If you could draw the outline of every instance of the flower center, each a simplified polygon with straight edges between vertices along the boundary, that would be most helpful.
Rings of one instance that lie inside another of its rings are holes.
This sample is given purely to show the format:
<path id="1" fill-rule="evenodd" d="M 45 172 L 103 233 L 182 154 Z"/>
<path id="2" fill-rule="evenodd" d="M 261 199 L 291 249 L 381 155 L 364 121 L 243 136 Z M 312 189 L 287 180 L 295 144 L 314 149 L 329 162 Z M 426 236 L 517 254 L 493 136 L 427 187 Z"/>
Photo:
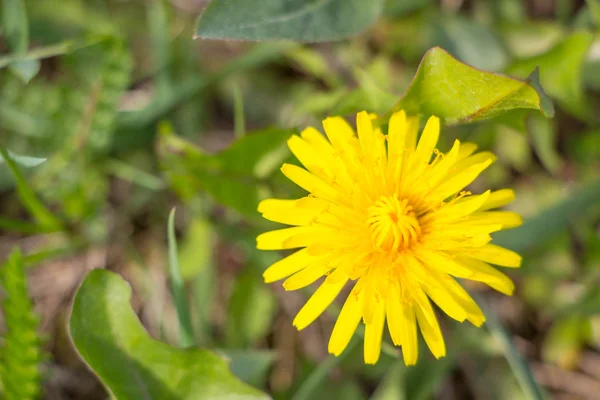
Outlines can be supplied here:
<path id="1" fill-rule="evenodd" d="M 368 216 L 367 223 L 370 227 L 371 237 L 376 248 L 382 251 L 396 251 L 407 247 L 417 240 L 421 232 L 419 222 L 413 208 L 406 199 L 400 200 L 396 197 L 390 196 L 381 196 L 374 205 L 368 208 Z"/>

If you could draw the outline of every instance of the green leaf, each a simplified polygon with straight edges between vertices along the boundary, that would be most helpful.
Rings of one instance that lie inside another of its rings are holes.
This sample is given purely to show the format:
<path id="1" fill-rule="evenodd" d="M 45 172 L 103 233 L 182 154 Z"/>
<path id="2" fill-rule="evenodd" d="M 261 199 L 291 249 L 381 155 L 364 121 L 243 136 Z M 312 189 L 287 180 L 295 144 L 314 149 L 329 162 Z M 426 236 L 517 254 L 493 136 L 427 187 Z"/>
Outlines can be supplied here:
<path id="1" fill-rule="evenodd" d="M 500 71 L 508 64 L 509 60 L 508 55 L 502 44 L 492 31 L 484 25 L 478 23 L 464 17 L 457 16 L 452 18 L 444 17 L 440 24 L 435 24 L 436 43 L 450 52 L 463 62 L 476 68 L 491 71 Z"/>
<path id="2" fill-rule="evenodd" d="M 596 26 L 600 26 L 600 1 L 598 0 L 586 0 L 590 13 L 596 25 Z"/>
<path id="3" fill-rule="evenodd" d="M 7 149 L 6 152 L 15 163 L 25 167 L 34 167 L 39 165 L 47 161 L 47 158 L 43 158 L 27 156 L 18 155 L 11 151 Z M 0 158 L 0 165 L 6 162 L 4 158 Z"/>
<path id="4" fill-rule="evenodd" d="M 520 252 L 526 251 L 545 242 L 566 229 L 570 221 L 577 216 L 585 215 L 589 208 L 600 203 L 600 181 L 595 181 L 586 185 L 555 205 L 540 212 L 537 216 L 525 221 L 523 225 L 517 228 L 497 233 L 493 235 L 493 243 Z"/>
<path id="5" fill-rule="evenodd" d="M 262 350 L 224 350 L 223 353 L 232 360 L 230 366 L 232 373 L 245 382 L 255 387 L 261 388 L 265 386 L 266 379 L 267 379 L 269 370 L 276 358 L 276 353 L 272 351 Z"/>
<path id="6" fill-rule="evenodd" d="M 183 348 L 194 345 L 194 337 L 189 308 L 187 301 L 184 283 L 180 272 L 174 223 L 175 213 L 175 208 L 173 208 L 169 215 L 167 232 L 168 234 L 169 273 L 169 277 L 171 285 L 172 293 L 179 321 L 180 343 Z"/>
<path id="7" fill-rule="evenodd" d="M 447 124 L 463 123 L 487 119 L 501 115 L 511 110 L 524 109 L 533 109 L 541 111 L 546 117 L 552 117 L 554 113 L 552 102 L 546 97 L 537 80 L 536 70 L 525 82 L 519 80 L 496 74 L 478 70 L 460 62 L 443 49 L 436 47 L 426 53 L 412 82 L 407 91 L 391 112 L 403 109 L 412 114 L 435 115 L 444 119 Z"/>
<path id="8" fill-rule="evenodd" d="M 244 272 L 236 280 L 234 290 L 229 302 L 227 317 L 226 332 L 228 347 L 239 348 L 246 348 L 264 337 L 271 328 L 276 309 L 276 302 L 272 292 L 264 283 L 259 272 L 252 264 L 249 264 Z"/>
<path id="9" fill-rule="evenodd" d="M 195 196 L 203 189 L 218 202 L 248 216 L 257 216 L 257 207 L 263 193 L 268 190 L 267 180 L 289 155 L 285 142 L 295 132 L 290 130 L 269 129 L 252 133 L 237 140 L 227 149 L 215 155 L 206 155 L 198 148 L 174 135 L 167 127 L 163 126 L 158 142 L 158 151 L 162 165 L 174 189 L 186 200 Z"/>
<path id="10" fill-rule="evenodd" d="M 207 350 L 199 349 L 175 349 L 150 337 L 143 327 L 130 305 L 131 289 L 127 282 L 116 274 L 105 270 L 96 269 L 89 273 L 76 294 L 70 321 L 70 332 L 75 346 L 83 358 L 117 399 L 122 400 L 155 399 L 192 399 L 197 400 L 230 398 L 243 399 L 268 399 L 268 396 L 237 380 L 230 372 L 225 361 L 217 355 Z"/>
<path id="11" fill-rule="evenodd" d="M 246 0 L 221 0 L 211 2 L 198 20 L 196 31 L 197 37 L 207 39 L 250 40 L 254 41 L 269 40 L 290 40 L 304 42 L 313 42 L 339 40 L 359 33 L 375 22 L 382 10 L 384 2 L 383 0 L 277 0 L 262 0 L 259 5 Z"/>
<path id="12" fill-rule="evenodd" d="M 4 398 L 8 400 L 34 400 L 38 398 L 41 390 L 41 380 L 40 365 L 42 361 L 42 345 L 38 333 L 39 317 L 33 312 L 33 304 L 28 296 L 24 261 L 19 250 L 15 249 L 0 269 L 0 281 L 3 291 L 2 309 L 5 320 L 6 331 L 4 335 L 0 349 L 0 381 L 2 382 Z"/>
<path id="13" fill-rule="evenodd" d="M 553 121 L 542 118 L 536 115 L 529 119 L 529 133 L 531 137 L 533 147 L 541 162 L 548 171 L 552 173 L 557 173 L 561 166 L 562 161 L 556 147 L 557 139 L 557 131 L 554 126 Z"/>
<path id="14" fill-rule="evenodd" d="M 540 81 L 548 94 L 558 102 L 560 106 L 579 118 L 589 117 L 591 112 L 589 104 L 584 95 L 582 75 L 582 67 L 593 40 L 593 35 L 589 32 L 578 32 L 572 34 L 564 39 L 548 51 L 540 55 L 517 61 L 508 68 L 508 73 L 520 77 L 524 77 L 536 66 L 540 66 Z"/>
<path id="15" fill-rule="evenodd" d="M 4 0 L 2 10 L 2 30 L 8 44 L 15 54 L 21 55 L 27 52 L 29 44 L 29 36 L 27 16 L 24 0 Z M 40 70 L 40 64 L 38 60 L 24 60 L 10 64 L 10 69 L 20 78 L 27 84 Z"/>
<path id="16" fill-rule="evenodd" d="M 24 205 L 31 213 L 35 217 L 38 222 L 46 228 L 60 230 L 62 225 L 59 219 L 54 216 L 42 203 L 35 195 L 32 189 L 30 188 L 21 172 L 12 158 L 4 148 L 0 145 L 0 156 L 7 164 L 15 180 L 17 187 L 17 191 Z"/>
<path id="17" fill-rule="evenodd" d="M 3 0 L 2 15 L 2 27 L 3 35 L 11 49 L 17 53 L 21 53 L 27 50 L 29 43 L 29 36 L 27 16 L 24 0 Z"/>

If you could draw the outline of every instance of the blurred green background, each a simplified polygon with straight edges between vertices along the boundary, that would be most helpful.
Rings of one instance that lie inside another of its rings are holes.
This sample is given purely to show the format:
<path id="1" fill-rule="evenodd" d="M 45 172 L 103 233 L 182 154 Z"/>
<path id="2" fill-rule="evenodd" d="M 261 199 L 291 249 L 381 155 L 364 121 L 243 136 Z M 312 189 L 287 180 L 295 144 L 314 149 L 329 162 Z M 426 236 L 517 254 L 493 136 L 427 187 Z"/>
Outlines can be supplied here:
<path id="1" fill-rule="evenodd" d="M 524 364 L 548 399 L 600 399 L 600 42 L 596 37 L 600 24 L 600 2 L 568 0 L 388 0 L 380 18 L 358 36 L 332 43 L 246 42 L 193 39 L 197 17 L 209 2 L 201 0 L 32 0 L 21 3 L 3 0 L 0 45 L 0 145 L 9 151 L 16 165 L 0 164 L 0 259 L 4 260 L 15 246 L 21 247 L 32 305 L 3 303 L 3 349 L 10 345 L 10 316 L 31 314 L 35 339 L 18 346 L 44 349 L 23 362 L 41 365 L 42 399 L 107 399 L 106 391 L 77 355 L 66 330 L 73 295 L 88 270 L 102 267 L 120 273 L 133 287 L 132 306 L 151 336 L 178 347 L 181 343 L 169 275 L 167 221 L 170 210 L 177 205 L 174 224 L 178 245 L 179 265 L 193 330 L 192 343 L 226 354 L 235 375 L 277 399 L 533 399 Z M 339 359 L 327 357 L 327 342 L 336 313 L 327 314 L 300 333 L 290 323 L 309 293 L 288 291 L 262 282 L 261 272 L 282 255 L 254 250 L 256 234 L 274 227 L 255 212 L 257 200 L 271 195 L 287 198 L 303 195 L 279 173 L 279 164 L 292 158 L 284 142 L 290 134 L 335 113 L 349 117 L 358 110 L 384 112 L 405 92 L 426 50 L 439 45 L 462 61 L 481 69 L 524 79 L 538 65 L 541 84 L 557 108 L 553 120 L 532 112 L 524 120 L 503 118 L 444 128 L 440 148 L 445 152 L 456 137 L 494 151 L 499 159 L 473 186 L 473 191 L 513 187 L 518 198 L 510 208 L 523 214 L 526 225 L 497 236 L 497 242 L 523 252 L 523 268 L 509 271 L 517 286 L 515 296 L 505 297 L 480 286 L 467 284 L 498 317 L 480 329 L 442 319 L 450 354 L 436 362 L 423 347 L 417 367 L 406 368 L 394 349 L 388 349 L 376 366 L 364 366 L 359 337 Z M 0 353 L 0 375 L 5 388 L 16 368 L 7 351 Z M 13 273 L 5 266 L 0 272 L 6 298 Z M 22 279 L 15 290 L 23 295 Z"/>

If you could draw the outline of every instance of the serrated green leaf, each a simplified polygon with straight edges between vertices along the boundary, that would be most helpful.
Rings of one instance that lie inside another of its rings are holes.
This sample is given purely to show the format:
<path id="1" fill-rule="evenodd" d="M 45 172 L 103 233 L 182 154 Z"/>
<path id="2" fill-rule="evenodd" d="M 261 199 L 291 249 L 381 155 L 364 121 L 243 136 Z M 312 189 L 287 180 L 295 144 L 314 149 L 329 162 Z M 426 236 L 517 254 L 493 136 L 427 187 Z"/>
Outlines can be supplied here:
<path id="1" fill-rule="evenodd" d="M 24 261 L 19 250 L 15 249 L 4 264 L 0 268 L 0 282 L 3 294 L 2 309 L 5 321 L 6 329 L 0 348 L 0 380 L 3 386 L 4 398 L 8 400 L 36 400 L 41 392 L 41 380 L 40 365 L 42 361 L 42 344 L 37 332 L 40 319 L 34 314 L 32 301 L 28 298 Z"/>
<path id="2" fill-rule="evenodd" d="M 262 191 L 266 190 L 266 178 L 272 174 L 289 154 L 285 142 L 295 132 L 290 130 L 269 129 L 249 134 L 237 140 L 227 149 L 215 155 L 207 155 L 190 143 L 176 136 L 168 129 L 162 129 L 157 146 L 162 165 L 174 189 L 184 198 L 190 198 L 198 194 L 199 190 L 204 190 L 218 202 L 248 216 L 257 216 L 257 208 Z"/>
<path id="3" fill-rule="evenodd" d="M 124 280 L 115 273 L 97 269 L 89 273 L 76 294 L 69 326 L 72 339 L 79 353 L 117 399 L 122 400 L 157 399 L 182 399 L 197 400 L 230 398 L 243 399 L 268 399 L 268 396 L 236 379 L 229 370 L 225 361 L 217 355 L 207 350 L 197 349 L 176 349 L 151 338 L 145 330 L 130 306 L 131 288 Z"/>
<path id="4" fill-rule="evenodd" d="M 540 55 L 517 61 L 507 69 L 507 73 L 520 77 L 525 77 L 533 68 L 540 67 L 540 81 L 549 96 L 553 97 L 562 107 L 579 118 L 587 118 L 591 112 L 583 91 L 582 66 L 593 40 L 593 35 L 589 32 L 577 32 L 570 35 L 546 52 Z"/>
<path id="5" fill-rule="evenodd" d="M 493 73 L 481 71 L 460 62 L 443 49 L 436 47 L 426 53 L 408 90 L 391 111 L 403 109 L 412 114 L 435 115 L 444 119 L 447 124 L 457 124 L 487 119 L 499 116 L 509 111 L 519 109 L 531 109 L 538 110 L 547 117 L 552 117 L 554 112 L 552 102 L 545 96 L 538 82 L 535 70 L 526 81 L 522 81 Z"/>
<path id="6" fill-rule="evenodd" d="M 359 0 L 262 0 L 259 5 L 246 0 L 222 0 L 211 2 L 197 21 L 196 36 L 205 39 L 248 40 L 256 41 L 269 40 L 290 40 L 304 42 L 310 42 L 340 40 L 359 33 L 368 27 L 379 17 L 384 4 L 384 0 L 373 0 L 369 1 Z"/>

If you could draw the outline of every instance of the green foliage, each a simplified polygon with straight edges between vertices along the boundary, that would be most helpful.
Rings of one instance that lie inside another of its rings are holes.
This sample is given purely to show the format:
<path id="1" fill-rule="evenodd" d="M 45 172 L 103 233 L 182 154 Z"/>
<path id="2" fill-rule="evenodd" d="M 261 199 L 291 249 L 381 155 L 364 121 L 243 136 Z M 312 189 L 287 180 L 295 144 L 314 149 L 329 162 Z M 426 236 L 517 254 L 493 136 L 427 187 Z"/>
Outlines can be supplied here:
<path id="1" fill-rule="evenodd" d="M 4 0 L 2 3 L 2 30 L 8 44 L 15 54 L 21 55 L 27 52 L 29 44 L 29 36 L 27 15 L 24 0 Z M 27 84 L 38 72 L 40 68 L 40 63 L 36 60 L 21 60 L 11 64 L 10 69 Z"/>
<path id="2" fill-rule="evenodd" d="M 180 343 L 183 348 L 194 345 L 194 339 L 193 330 L 190 317 L 190 313 L 187 301 L 185 289 L 181 275 L 178 258 L 177 243 L 175 235 L 175 209 L 173 209 L 169 216 L 167 233 L 168 239 L 169 263 L 169 276 L 171 283 L 172 292 L 177 312 L 179 322 L 180 338 Z"/>
<path id="3" fill-rule="evenodd" d="M 503 76 L 477 70 L 462 63 L 440 48 L 434 48 L 425 54 L 411 85 L 400 101 L 394 106 L 393 110 L 403 109 L 410 113 L 436 115 L 442 118 L 449 124 L 462 123 L 492 118 L 515 109 L 537 109 L 549 118 L 554 115 L 553 103 L 547 98 L 537 82 L 536 72 L 525 82 Z"/>
<path id="4" fill-rule="evenodd" d="M 270 129 L 249 134 L 239 139 L 227 149 L 215 155 L 207 155 L 198 148 L 176 136 L 164 125 L 157 146 L 162 165 L 174 190 L 186 199 L 194 196 L 200 189 L 204 190 L 216 200 L 247 216 L 256 216 L 258 203 L 268 190 L 268 179 L 289 155 L 285 142 L 295 131 L 276 129 Z"/>
<path id="5" fill-rule="evenodd" d="M 600 181 L 591 182 L 580 188 L 565 199 L 538 213 L 535 217 L 528 220 L 521 226 L 515 229 L 499 232 L 494 235 L 494 243 L 521 252 L 529 250 L 534 247 L 539 246 L 566 229 L 569 223 L 575 218 L 586 214 L 593 206 L 597 206 L 600 195 Z"/>
<path id="6" fill-rule="evenodd" d="M 25 271 L 22 257 L 19 250 L 15 249 L 0 269 L 0 282 L 3 294 L 2 309 L 4 315 L 7 331 L 3 338 L 3 342 L 0 348 L 0 380 L 4 388 L 4 398 L 8 400 L 34 400 L 39 397 L 41 390 L 41 380 L 40 365 L 42 361 L 42 353 L 41 340 L 38 334 L 39 317 L 33 312 L 33 305 L 28 296 Z"/>
<path id="7" fill-rule="evenodd" d="M 263 0 L 259 5 L 243 0 L 223 0 L 212 2 L 200 17 L 197 24 L 196 36 L 207 39 L 268 40 L 290 40 L 308 42 L 339 40 L 357 34 L 365 29 L 374 22 L 381 12 L 384 2 L 380 0 L 365 1 L 359 0 L 293 0 L 289 1 L 271 0 Z"/>
<path id="8" fill-rule="evenodd" d="M 35 218 L 42 228 L 42 230 L 57 230 L 61 229 L 61 223 L 43 204 L 37 197 L 26 181 L 22 173 L 15 162 L 4 148 L 0 144 L 0 155 L 9 168 L 12 174 L 17 186 L 18 193 L 23 203 Z"/>
<path id="9" fill-rule="evenodd" d="M 515 62 L 507 71 L 511 74 L 524 78 L 536 66 L 540 68 L 540 81 L 547 93 L 558 101 L 563 108 L 577 116 L 583 118 L 590 117 L 591 112 L 589 104 L 584 95 L 582 75 L 582 67 L 593 39 L 593 35 L 588 32 L 578 32 L 565 37 L 562 41 L 545 53 Z"/>
<path id="10" fill-rule="evenodd" d="M 130 305 L 131 289 L 127 283 L 116 274 L 103 270 L 93 270 L 87 276 L 76 295 L 69 326 L 72 339 L 81 356 L 101 379 L 116 398 L 124 400 L 145 398 L 154 399 L 221 399 L 225 397 L 234 397 L 238 399 L 267 399 L 267 396 L 235 379 L 229 371 L 226 362 L 219 356 L 207 350 L 196 349 L 178 350 L 151 338 L 140 323 Z M 131 385 L 133 378 L 136 385 Z"/>

